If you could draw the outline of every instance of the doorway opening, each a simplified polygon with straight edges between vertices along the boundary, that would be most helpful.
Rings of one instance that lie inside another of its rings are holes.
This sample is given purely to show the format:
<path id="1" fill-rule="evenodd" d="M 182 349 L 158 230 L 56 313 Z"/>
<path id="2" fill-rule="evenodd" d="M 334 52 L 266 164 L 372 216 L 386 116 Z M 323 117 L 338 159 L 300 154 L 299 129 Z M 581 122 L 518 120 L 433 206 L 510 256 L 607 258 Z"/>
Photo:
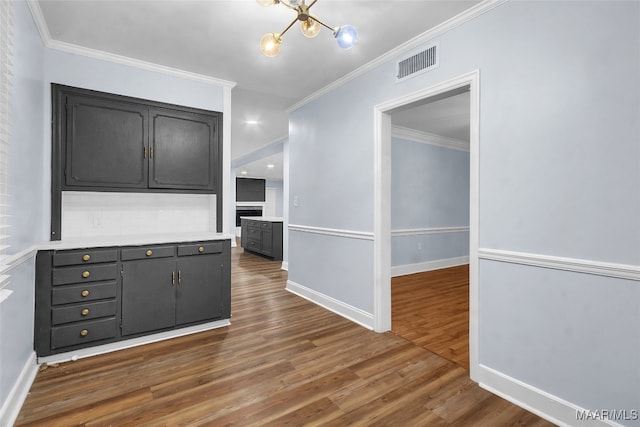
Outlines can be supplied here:
<path id="1" fill-rule="evenodd" d="M 391 158 L 391 267 L 392 332 L 467 369 L 469 365 L 469 279 L 468 272 L 469 250 L 469 160 L 470 94 L 467 86 L 409 104 L 390 111 L 392 123 Z"/>
<path id="2" fill-rule="evenodd" d="M 392 175 L 391 171 L 392 157 L 392 118 L 394 114 L 414 108 L 419 105 L 433 103 L 467 92 L 468 96 L 469 133 L 468 188 L 468 276 L 469 280 L 468 301 L 469 331 L 468 346 L 469 351 L 468 358 L 471 378 L 474 378 L 478 366 L 477 327 L 478 283 L 477 276 L 478 254 L 478 203 L 479 159 L 478 155 L 479 135 L 479 72 L 475 71 L 459 77 L 378 105 L 374 109 L 375 178 L 374 249 L 374 330 L 379 331 L 387 331 L 392 329 L 392 302 L 391 298 L 392 258 Z"/>

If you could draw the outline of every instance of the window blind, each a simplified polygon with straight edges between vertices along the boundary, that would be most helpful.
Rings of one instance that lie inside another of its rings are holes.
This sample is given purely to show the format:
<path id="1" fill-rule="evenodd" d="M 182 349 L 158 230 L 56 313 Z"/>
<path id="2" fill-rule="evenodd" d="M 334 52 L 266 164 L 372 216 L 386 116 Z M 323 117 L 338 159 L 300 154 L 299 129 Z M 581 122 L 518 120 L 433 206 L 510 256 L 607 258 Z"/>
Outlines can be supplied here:
<path id="1" fill-rule="evenodd" d="M 8 162 L 9 152 L 11 116 L 12 68 L 12 55 L 13 1 L 0 1 L 0 292 L 8 283 L 8 266 L 6 262 L 8 257 L 8 239 L 9 233 L 8 208 Z"/>

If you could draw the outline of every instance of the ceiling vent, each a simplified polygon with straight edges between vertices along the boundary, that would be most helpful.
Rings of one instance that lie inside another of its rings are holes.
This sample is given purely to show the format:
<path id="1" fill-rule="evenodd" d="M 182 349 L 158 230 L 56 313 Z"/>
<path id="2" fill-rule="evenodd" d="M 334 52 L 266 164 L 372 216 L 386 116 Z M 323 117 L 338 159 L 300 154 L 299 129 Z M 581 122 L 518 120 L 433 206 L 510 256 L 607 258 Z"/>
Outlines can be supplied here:
<path id="1" fill-rule="evenodd" d="M 413 53 L 401 58 L 397 62 L 397 75 L 396 82 L 400 82 L 418 75 L 438 67 L 439 65 L 439 43 L 435 42 L 425 49 L 417 53 Z"/>

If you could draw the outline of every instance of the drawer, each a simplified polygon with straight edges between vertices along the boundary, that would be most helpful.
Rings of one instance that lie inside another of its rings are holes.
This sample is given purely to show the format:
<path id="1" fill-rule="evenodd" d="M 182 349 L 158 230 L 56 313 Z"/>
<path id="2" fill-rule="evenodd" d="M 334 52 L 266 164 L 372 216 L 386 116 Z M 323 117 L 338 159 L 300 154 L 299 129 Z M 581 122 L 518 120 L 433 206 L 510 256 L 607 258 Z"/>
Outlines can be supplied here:
<path id="1" fill-rule="evenodd" d="M 51 330 L 51 347 L 52 349 L 81 344 L 104 339 L 116 337 L 116 322 L 115 318 L 107 318 L 98 320 L 74 323 L 69 325 L 53 327 Z"/>
<path id="2" fill-rule="evenodd" d="M 55 325 L 79 321 L 88 320 L 104 317 L 113 317 L 116 313 L 116 304 L 115 300 L 108 301 L 92 302 L 52 308 L 52 324 Z"/>
<path id="3" fill-rule="evenodd" d="M 149 246 L 145 247 L 125 248 L 121 250 L 121 260 L 124 261 L 128 260 L 149 259 L 157 258 L 170 257 L 174 256 L 175 252 L 175 246 Z"/>
<path id="4" fill-rule="evenodd" d="M 274 225 L 270 222 L 262 222 L 261 224 L 261 228 L 264 230 L 272 230 L 273 226 Z"/>
<path id="5" fill-rule="evenodd" d="M 178 256 L 196 255 L 203 254 L 209 254 L 222 253 L 223 243 L 221 240 L 220 242 L 197 243 L 181 245 L 178 246 Z"/>
<path id="6" fill-rule="evenodd" d="M 248 240 L 247 241 L 247 249 L 254 251 L 261 251 L 261 241 L 257 240 L 250 239 Z"/>
<path id="7" fill-rule="evenodd" d="M 245 236 L 249 239 L 253 238 L 256 239 L 260 239 L 261 231 L 261 229 L 259 228 L 247 228 L 247 236 Z"/>
<path id="8" fill-rule="evenodd" d="M 76 283 L 110 280 L 117 278 L 117 268 L 116 264 L 97 264 L 95 265 L 91 265 L 75 267 L 69 267 L 57 268 L 53 270 L 53 286 L 58 285 Z"/>
<path id="9" fill-rule="evenodd" d="M 83 249 L 81 250 L 55 251 L 53 255 L 53 265 L 56 267 L 61 266 L 78 265 L 100 263 L 115 262 L 117 259 L 117 249 Z"/>
<path id="10" fill-rule="evenodd" d="M 66 304 L 84 301 L 92 301 L 109 298 L 115 298 L 116 294 L 116 281 L 101 283 L 92 283 L 67 286 L 53 288 L 52 293 L 52 305 Z"/>

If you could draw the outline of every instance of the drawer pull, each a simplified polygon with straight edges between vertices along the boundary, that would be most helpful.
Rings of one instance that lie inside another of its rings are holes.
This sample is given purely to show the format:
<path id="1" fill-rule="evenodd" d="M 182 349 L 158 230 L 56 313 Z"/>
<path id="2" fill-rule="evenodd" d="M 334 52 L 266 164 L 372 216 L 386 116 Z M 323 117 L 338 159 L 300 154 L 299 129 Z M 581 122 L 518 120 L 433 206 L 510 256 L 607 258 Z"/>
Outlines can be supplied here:
<path id="1" fill-rule="evenodd" d="M 204 253 L 205 249 L 203 246 L 201 246 L 198 248 L 198 252 L 200 253 Z"/>
<path id="2" fill-rule="evenodd" d="M 147 255 L 145 256 L 151 256 L 153 255 L 153 251 L 151 250 L 147 250 L 145 254 Z"/>
<path id="3" fill-rule="evenodd" d="M 89 313 L 89 309 L 85 308 L 81 311 L 81 315 L 83 316 L 87 316 Z"/>
<path id="4" fill-rule="evenodd" d="M 88 290 L 84 290 L 81 292 L 81 296 L 84 297 L 85 297 L 89 296 L 90 292 Z"/>
<path id="5" fill-rule="evenodd" d="M 83 255 L 82 260 L 85 262 L 89 261 L 91 258 L 92 257 L 88 254 L 84 254 L 86 255 Z"/>
<path id="6" fill-rule="evenodd" d="M 80 331 L 80 335 L 83 337 L 86 337 L 88 335 L 89 331 L 86 329 L 84 329 Z"/>
<path id="7" fill-rule="evenodd" d="M 86 271 L 82 272 L 82 277 L 84 278 L 88 278 L 90 276 L 90 272 L 89 271 Z"/>

